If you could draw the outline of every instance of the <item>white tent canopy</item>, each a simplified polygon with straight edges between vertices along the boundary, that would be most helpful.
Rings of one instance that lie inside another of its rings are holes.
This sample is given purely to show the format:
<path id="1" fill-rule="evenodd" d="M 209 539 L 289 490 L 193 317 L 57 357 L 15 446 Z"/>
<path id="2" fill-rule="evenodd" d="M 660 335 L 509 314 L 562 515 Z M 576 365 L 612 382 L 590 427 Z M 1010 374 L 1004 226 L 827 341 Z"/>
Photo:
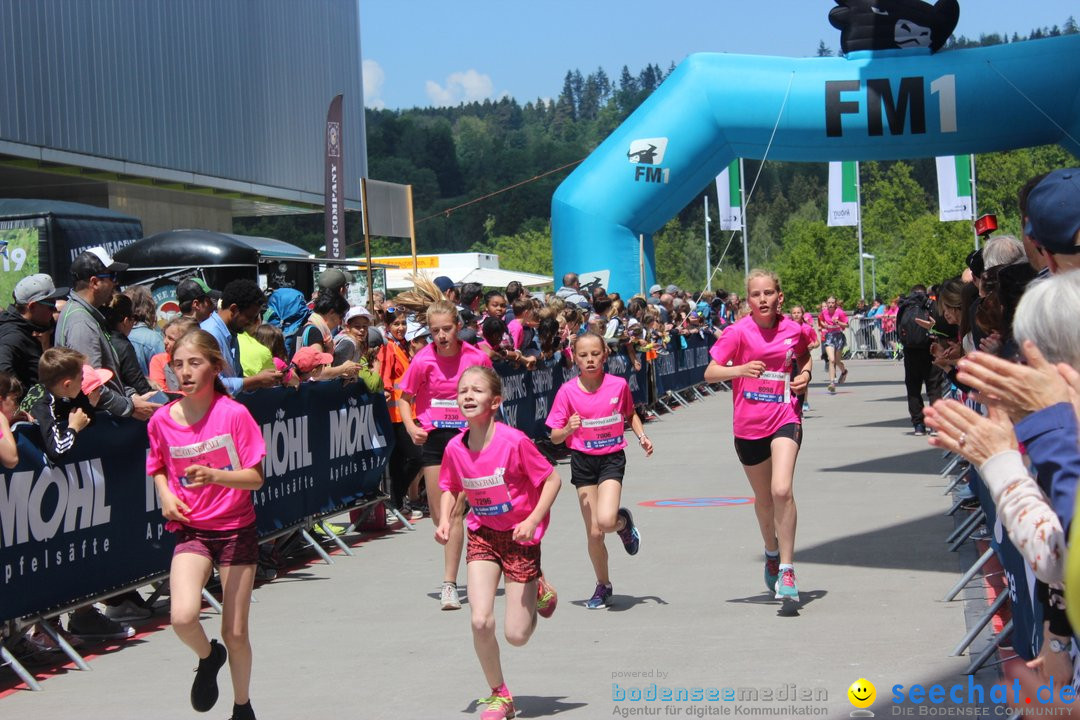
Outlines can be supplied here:
<path id="1" fill-rule="evenodd" d="M 527 287 L 532 287 L 553 284 L 552 277 L 499 268 L 499 256 L 485 253 L 453 253 L 455 254 L 417 255 L 418 271 L 431 278 L 444 275 L 457 283 L 477 282 L 486 287 L 504 287 L 510 282 L 515 280 Z M 387 286 L 388 290 L 402 290 L 411 288 L 412 256 L 373 257 L 373 263 L 397 266 L 386 271 Z"/>

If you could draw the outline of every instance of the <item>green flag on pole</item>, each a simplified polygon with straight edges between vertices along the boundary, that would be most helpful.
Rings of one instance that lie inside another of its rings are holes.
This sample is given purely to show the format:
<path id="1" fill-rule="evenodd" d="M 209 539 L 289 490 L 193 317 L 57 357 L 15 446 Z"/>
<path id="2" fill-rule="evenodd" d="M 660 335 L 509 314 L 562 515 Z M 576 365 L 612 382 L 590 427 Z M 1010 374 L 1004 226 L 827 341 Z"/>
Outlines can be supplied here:
<path id="1" fill-rule="evenodd" d="M 858 163 L 854 161 L 829 162 L 829 171 L 828 198 L 829 199 L 828 226 L 855 226 L 859 223 L 858 183 Z"/>
<path id="2" fill-rule="evenodd" d="M 741 184 L 739 161 L 735 158 L 716 179 L 720 225 L 721 230 L 742 230 L 742 214 L 740 190 Z"/>

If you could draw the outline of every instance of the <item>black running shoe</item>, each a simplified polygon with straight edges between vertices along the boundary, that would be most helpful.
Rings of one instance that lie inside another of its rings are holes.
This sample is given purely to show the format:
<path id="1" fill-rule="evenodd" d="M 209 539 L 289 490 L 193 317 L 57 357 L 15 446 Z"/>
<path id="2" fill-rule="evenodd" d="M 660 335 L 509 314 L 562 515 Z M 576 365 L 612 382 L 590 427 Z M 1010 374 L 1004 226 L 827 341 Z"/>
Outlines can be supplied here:
<path id="1" fill-rule="evenodd" d="M 192 686 L 190 699 L 193 708 L 199 712 L 206 712 L 213 708 L 218 699 L 219 693 L 217 681 L 217 674 L 227 659 L 227 649 L 216 640 L 211 640 L 211 650 L 206 659 L 200 659 L 196 672 L 196 676 Z"/>

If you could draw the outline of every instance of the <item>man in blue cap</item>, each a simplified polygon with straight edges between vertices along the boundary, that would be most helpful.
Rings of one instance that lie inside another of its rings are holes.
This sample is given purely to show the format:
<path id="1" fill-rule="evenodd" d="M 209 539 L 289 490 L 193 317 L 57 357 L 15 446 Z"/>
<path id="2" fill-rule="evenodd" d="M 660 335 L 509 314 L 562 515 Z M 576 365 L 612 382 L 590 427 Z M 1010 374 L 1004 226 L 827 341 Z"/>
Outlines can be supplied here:
<path id="1" fill-rule="evenodd" d="M 1027 200 L 1028 221 L 1024 232 L 1043 250 L 1050 272 L 1057 274 L 1080 268 L 1080 168 L 1058 169 L 1047 175 L 1031 192 Z"/>
<path id="2" fill-rule="evenodd" d="M 433 283 L 441 290 L 448 300 L 456 305 L 459 305 L 459 292 L 453 280 L 447 276 L 442 275 L 434 278 Z"/>

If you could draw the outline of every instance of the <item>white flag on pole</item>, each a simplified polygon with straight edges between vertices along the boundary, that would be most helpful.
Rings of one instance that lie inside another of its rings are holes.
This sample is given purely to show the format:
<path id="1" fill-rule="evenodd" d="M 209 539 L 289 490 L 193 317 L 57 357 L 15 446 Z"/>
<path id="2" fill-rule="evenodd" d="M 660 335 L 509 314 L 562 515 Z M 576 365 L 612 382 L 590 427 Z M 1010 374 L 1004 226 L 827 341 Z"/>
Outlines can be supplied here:
<path id="1" fill-rule="evenodd" d="M 944 222 L 951 221 L 971 221 L 974 216 L 971 171 L 971 156 L 967 155 L 936 157 L 939 203 L 939 219 Z"/>
<path id="2" fill-rule="evenodd" d="M 858 171 L 858 163 L 854 161 L 829 162 L 828 201 L 828 226 L 856 226 L 859 222 L 859 209 L 857 183 Z"/>
<path id="3" fill-rule="evenodd" d="M 735 159 L 730 164 L 716 179 L 720 225 L 721 230 L 737 231 L 742 229 L 742 215 L 740 185 L 739 160 Z"/>

